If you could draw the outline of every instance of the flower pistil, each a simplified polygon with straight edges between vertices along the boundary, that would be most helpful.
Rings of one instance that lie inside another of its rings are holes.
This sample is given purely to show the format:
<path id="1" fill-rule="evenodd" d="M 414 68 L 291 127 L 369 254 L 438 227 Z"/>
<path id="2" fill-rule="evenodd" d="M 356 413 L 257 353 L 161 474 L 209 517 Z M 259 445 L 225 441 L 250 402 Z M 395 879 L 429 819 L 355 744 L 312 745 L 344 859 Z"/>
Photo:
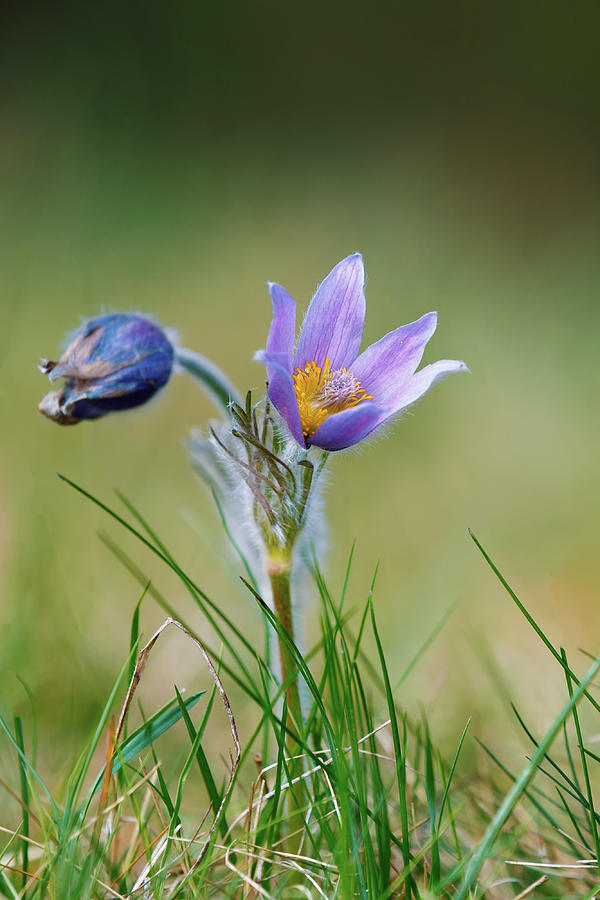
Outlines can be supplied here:
<path id="1" fill-rule="evenodd" d="M 330 359 L 326 358 L 322 367 L 313 360 L 307 363 L 303 369 L 297 368 L 292 376 L 304 440 L 309 440 L 325 420 L 335 413 L 354 407 L 364 400 L 373 399 L 345 366 L 332 371 Z"/>

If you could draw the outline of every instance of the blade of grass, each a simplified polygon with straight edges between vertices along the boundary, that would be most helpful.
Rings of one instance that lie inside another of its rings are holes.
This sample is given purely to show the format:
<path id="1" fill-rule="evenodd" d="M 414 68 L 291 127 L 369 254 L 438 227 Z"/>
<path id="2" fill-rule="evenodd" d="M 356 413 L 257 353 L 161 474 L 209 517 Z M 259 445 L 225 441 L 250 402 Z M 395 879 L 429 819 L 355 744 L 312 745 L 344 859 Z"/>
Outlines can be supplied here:
<path id="1" fill-rule="evenodd" d="M 491 854 L 494 845 L 502 829 L 533 777 L 564 722 L 580 700 L 586 693 L 588 686 L 600 669 L 600 657 L 592 666 L 579 686 L 566 703 L 540 743 L 528 764 L 523 770 L 512 787 L 506 795 L 499 809 L 493 818 L 477 848 L 465 868 L 464 879 L 456 895 L 454 900 L 466 900 L 484 862 Z"/>
<path id="2" fill-rule="evenodd" d="M 436 826 L 436 798 L 437 794 L 434 771 L 434 753 L 427 721 L 423 715 L 425 767 L 425 789 L 429 813 L 430 833 L 431 837 L 430 844 L 430 862 L 429 891 L 437 892 L 440 875 L 440 855 L 438 837 L 438 830 Z"/>
<path id="3" fill-rule="evenodd" d="M 401 742 L 394 699 L 382 645 L 377 627 L 372 596 L 370 595 L 368 600 L 370 611 L 371 621 L 385 687 L 385 692 L 392 734 L 396 769 L 402 838 L 402 854 L 404 867 L 407 872 L 405 884 L 406 900 L 410 900 L 413 895 L 418 896 L 418 891 L 415 880 L 411 873 L 411 856 L 409 838 L 406 767 L 406 727 L 404 727 L 404 737 Z"/>
<path id="4" fill-rule="evenodd" d="M 192 745 L 197 747 L 196 752 L 196 760 L 211 803 L 214 810 L 218 810 L 222 799 L 216 786 L 208 761 L 201 744 L 201 741 L 203 733 L 201 729 L 196 730 L 194 726 L 184 701 L 178 689 L 176 688 L 177 701 Z M 227 835 L 228 827 L 226 817 L 223 815 L 220 822 L 220 827 L 223 837 Z"/>
<path id="5" fill-rule="evenodd" d="M 548 811 L 547 807 L 551 805 L 561 810 L 561 805 L 539 789 L 532 787 L 532 790 L 525 790 L 524 795 L 545 820 L 550 824 L 552 828 L 558 832 L 560 831 L 560 827 L 558 823 Z M 517 778 L 479 738 L 475 737 L 475 741 L 483 750 L 500 770 L 515 784 Z M 563 835 L 568 842 L 570 852 L 577 853 L 577 849 L 574 843 L 568 837 Z M 533 790 L 544 801 L 543 803 L 534 796 Z"/>
<path id="6" fill-rule="evenodd" d="M 567 774 L 555 760 L 547 753 L 545 759 L 560 776 L 568 787 L 569 793 L 585 805 L 586 801 L 584 796 L 578 786 Z M 511 706 L 520 725 L 527 736 L 535 747 L 538 747 L 538 742 L 530 731 L 513 702 Z"/>
<path id="7" fill-rule="evenodd" d="M 434 641 L 458 606 L 458 600 L 443 615 L 422 643 L 402 673 L 400 677 L 394 686 L 392 693 L 395 695 L 405 680 Z"/>
<path id="8" fill-rule="evenodd" d="M 128 683 L 132 679 L 136 663 L 136 659 L 139 641 L 139 617 L 141 604 L 149 590 L 151 585 L 149 580 L 144 588 L 142 593 L 134 609 L 130 630 L 130 663 L 128 673 Z"/>
<path id="9" fill-rule="evenodd" d="M 441 825 L 442 819 L 446 803 L 448 799 L 451 783 L 453 778 L 460 753 L 469 727 L 471 722 L 471 718 L 469 718 L 463 730 L 450 768 L 439 811 L 438 818 L 438 829 Z"/>
<path id="10" fill-rule="evenodd" d="M 19 746 L 2 714 L 0 712 L 0 726 L 5 733 L 9 741 L 17 753 L 20 762 L 24 764 L 39 786 L 48 800 L 55 823 L 59 824 L 61 820 L 61 814 L 52 796 L 45 783 Z"/>
<path id="11" fill-rule="evenodd" d="M 600 844 L 598 830 L 597 818 L 594 807 L 594 803 L 590 778 L 587 763 L 581 727 L 578 714 L 576 708 L 573 708 L 572 716 L 576 731 L 581 763 L 584 777 L 589 809 L 590 828 L 594 845 L 596 862 L 600 875 Z M 561 652 L 563 657 L 565 666 L 565 674 L 569 696 L 573 697 L 573 685 L 569 673 L 566 652 L 562 647 Z"/>
<path id="12" fill-rule="evenodd" d="M 458 833 L 456 819 L 453 810 L 445 768 L 441 753 L 438 750 L 437 755 L 438 767 L 444 788 L 444 805 L 448 807 L 448 815 L 453 839 L 456 858 L 458 866 L 462 865 L 463 854 Z"/>
<path id="13" fill-rule="evenodd" d="M 181 710 L 177 704 L 177 699 L 174 699 L 159 710 L 130 735 L 127 739 L 122 742 L 116 750 L 116 754 L 112 768 L 112 775 L 116 774 L 126 763 L 134 757 L 140 755 L 148 746 L 180 720 L 182 716 Z M 200 691 L 191 695 L 182 702 L 187 711 L 193 707 L 207 691 Z M 92 789 L 93 795 L 101 785 L 104 774 L 104 768 L 99 775 Z"/>
<path id="14" fill-rule="evenodd" d="M 487 563 L 535 632 L 560 665 L 564 666 L 563 660 L 559 652 L 554 646 L 517 596 L 478 540 L 474 533 L 469 528 L 469 534 L 472 539 L 480 551 Z M 590 694 L 586 691 L 585 696 L 598 712 L 600 712 L 600 703 Z M 575 675 L 569 668 L 569 673 L 576 685 L 581 684 Z"/>
<path id="15" fill-rule="evenodd" d="M 591 854 L 592 851 L 588 841 L 584 835 L 575 816 L 569 806 L 560 789 L 557 788 L 557 792 L 567 815 L 572 825 L 575 830 L 582 845 L 586 848 L 587 852 Z M 571 843 L 572 850 L 576 853 L 577 851 L 575 844 Z"/>
<path id="16" fill-rule="evenodd" d="M 123 550 L 106 534 L 100 532 L 99 539 L 142 587 L 148 582 L 147 577 Z M 212 659 L 219 663 L 224 672 L 258 705 L 262 705 L 259 693 L 252 691 L 251 687 L 229 666 L 224 661 L 220 661 L 220 655 L 204 642 L 204 646 Z M 181 617 L 176 610 L 156 588 L 152 583 L 147 593 L 154 599 L 158 606 L 172 618 L 179 620 L 193 636 L 200 640 L 199 636 L 186 620 Z"/>
<path id="17" fill-rule="evenodd" d="M 239 654 L 235 652 L 226 636 L 217 624 L 209 609 L 224 622 L 240 642 L 254 658 L 255 649 L 250 642 L 223 611 L 221 607 L 209 598 L 201 589 L 179 566 L 169 555 L 165 553 L 117 513 L 89 492 L 65 476 L 59 473 L 59 478 L 100 508 L 124 527 L 139 540 L 169 567 L 180 579 L 186 588 L 192 595 L 217 632 L 224 644 L 231 652 L 251 684 L 254 686 L 254 682 L 242 661 Z M 136 517 L 141 518 L 139 512 Z"/>
<path id="18" fill-rule="evenodd" d="M 29 803 L 29 789 L 27 777 L 27 771 L 21 757 L 18 762 L 19 770 L 22 810 L 22 834 L 24 839 L 21 842 L 21 857 L 23 873 L 22 878 L 22 890 L 24 893 L 27 883 L 27 873 L 29 869 L 29 847 L 28 843 L 29 833 L 29 815 L 28 811 Z M 25 756 L 25 749 L 21 717 L 15 715 L 14 719 L 15 737 L 23 756 Z"/>

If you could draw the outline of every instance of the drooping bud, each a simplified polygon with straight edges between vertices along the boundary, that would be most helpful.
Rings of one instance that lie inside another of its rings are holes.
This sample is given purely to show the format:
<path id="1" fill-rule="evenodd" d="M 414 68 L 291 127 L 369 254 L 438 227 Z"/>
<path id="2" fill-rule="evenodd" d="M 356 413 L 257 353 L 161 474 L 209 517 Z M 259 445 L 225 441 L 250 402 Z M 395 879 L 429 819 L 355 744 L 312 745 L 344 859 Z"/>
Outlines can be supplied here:
<path id="1" fill-rule="evenodd" d="M 111 314 L 91 319 L 78 330 L 58 363 L 42 358 L 39 368 L 52 382 L 64 377 L 64 384 L 61 390 L 48 393 L 37 407 L 42 414 L 62 425 L 76 424 L 81 420 L 99 418 L 109 413 L 132 408 L 147 402 L 169 379 L 173 369 L 174 347 L 164 331 L 151 320 L 139 315 Z"/>

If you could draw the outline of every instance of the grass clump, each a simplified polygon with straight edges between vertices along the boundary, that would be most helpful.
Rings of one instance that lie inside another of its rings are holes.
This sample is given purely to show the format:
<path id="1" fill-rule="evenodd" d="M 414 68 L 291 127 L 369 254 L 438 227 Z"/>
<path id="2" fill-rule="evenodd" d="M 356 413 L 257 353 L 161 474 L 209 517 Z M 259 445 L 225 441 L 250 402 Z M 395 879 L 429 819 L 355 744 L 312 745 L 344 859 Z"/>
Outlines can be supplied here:
<path id="1" fill-rule="evenodd" d="M 15 819 L 0 827 L 0 896 L 25 900 L 72 898 L 341 898 L 425 900 L 429 898 L 592 898 L 599 892 L 598 813 L 594 806 L 594 784 L 599 757 L 586 746 L 580 703 L 597 716 L 600 706 L 592 691 L 600 660 L 595 660 L 584 678 L 576 675 L 563 649 L 554 647 L 474 537 L 489 565 L 565 674 L 565 703 L 546 733 L 537 739 L 517 714 L 533 749 L 520 774 L 509 771 L 495 748 L 482 747 L 480 769 L 465 772 L 460 753 L 472 738 L 467 720 L 448 759 L 437 749 L 426 715 L 414 720 L 402 709 L 400 685 L 442 626 L 427 637 L 398 683 L 392 685 L 377 622 L 374 584 L 362 603 L 349 604 L 350 557 L 341 596 L 333 597 L 315 560 L 312 571 L 320 600 L 320 635 L 315 645 L 304 654 L 289 637 L 251 582 L 246 582 L 268 626 L 286 646 L 302 691 L 303 712 L 295 715 L 287 706 L 287 687 L 271 668 L 268 646 L 260 653 L 222 606 L 211 600 L 182 568 L 131 504 L 127 506 L 135 524 L 91 498 L 132 532 L 180 579 L 216 633 L 219 646 L 209 647 L 149 583 L 136 563 L 107 541 L 168 617 L 147 643 L 140 647 L 140 599 L 130 623 L 130 651 L 87 744 L 65 773 L 62 786 L 51 787 L 39 772 L 29 736 L 35 724 L 1 717 L 2 739 L 15 766 L 2 775 L 1 786 L 10 798 Z M 141 723 L 130 730 L 136 692 L 155 647 L 167 629 L 178 629 L 198 648 L 208 690 L 187 695 L 176 688 L 171 703 L 141 717 Z M 226 686 L 235 684 L 254 711 L 254 730 L 241 739 Z M 205 750 L 205 739 L 220 706 L 230 726 L 217 759 Z M 164 736 L 176 726 L 182 730 L 175 760 L 164 755 Z"/>

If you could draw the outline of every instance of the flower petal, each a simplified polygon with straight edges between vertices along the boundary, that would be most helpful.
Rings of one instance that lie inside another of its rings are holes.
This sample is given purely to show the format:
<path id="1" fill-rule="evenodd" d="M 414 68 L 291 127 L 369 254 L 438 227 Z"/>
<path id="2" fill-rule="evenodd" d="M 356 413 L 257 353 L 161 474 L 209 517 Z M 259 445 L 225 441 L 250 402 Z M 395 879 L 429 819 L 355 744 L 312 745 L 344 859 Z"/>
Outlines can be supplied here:
<path id="1" fill-rule="evenodd" d="M 437 322 L 437 313 L 432 312 L 423 316 L 418 320 L 388 333 L 378 341 L 367 348 L 352 365 L 352 373 L 366 391 L 371 394 L 378 405 L 387 406 L 390 399 L 396 395 L 399 386 L 408 382 L 411 378 L 421 360 L 427 343 L 435 331 Z"/>
<path id="2" fill-rule="evenodd" d="M 388 419 L 401 412 L 423 396 L 435 381 L 450 373 L 469 370 L 464 362 L 453 360 L 441 360 L 423 368 L 404 382 L 399 384 L 393 396 L 388 394 L 385 406 L 372 402 L 363 402 L 355 407 L 333 415 L 319 427 L 309 442 L 326 450 L 334 451 L 346 448 L 362 440 Z"/>
<path id="3" fill-rule="evenodd" d="M 70 343 L 58 363 L 45 360 L 41 370 L 48 374 L 51 382 L 62 378 L 98 379 L 104 378 L 148 358 L 162 361 L 162 367 L 171 371 L 174 354 L 173 346 L 163 330 L 149 319 L 142 316 L 116 313 L 90 319 L 74 334 Z"/>
<path id="4" fill-rule="evenodd" d="M 329 451 L 335 451 L 344 449 L 360 441 L 373 431 L 387 415 L 377 404 L 369 402 L 362 402 L 357 406 L 335 414 L 329 417 L 317 430 L 308 443 Z"/>
<path id="5" fill-rule="evenodd" d="M 300 335 L 294 366 L 302 369 L 309 362 L 314 360 L 318 366 L 323 366 L 326 358 L 330 359 L 332 369 L 348 366 L 354 361 L 359 350 L 364 322 L 366 303 L 364 293 L 364 267 L 362 257 L 358 252 L 339 262 L 319 286 L 309 306 Z"/>
<path id="6" fill-rule="evenodd" d="M 46 396 L 39 407 L 41 413 L 61 424 L 73 424 L 82 419 L 98 418 L 106 414 L 138 406 L 147 401 L 166 384 L 172 374 L 175 350 L 167 334 L 150 319 L 137 315 L 114 313 L 88 320 L 72 337 L 70 344 L 58 363 L 44 359 L 39 369 L 53 381 L 61 377 L 66 380 L 63 388 Z"/>
<path id="7" fill-rule="evenodd" d="M 61 401 L 61 412 L 68 418 L 73 418 L 77 420 L 99 418 L 109 413 L 130 409 L 146 403 L 156 392 L 157 388 L 151 383 L 143 384 L 137 379 L 130 382 L 123 380 L 116 383 L 111 391 L 103 387 L 83 387 L 81 391 L 72 392 L 68 389 L 63 389 Z"/>
<path id="8" fill-rule="evenodd" d="M 268 283 L 272 299 L 273 313 L 273 318 L 267 342 L 267 353 L 283 354 L 286 358 L 285 368 L 291 373 L 293 357 L 295 336 L 295 302 L 283 287 L 275 283 Z"/>
<path id="9" fill-rule="evenodd" d="M 386 399 L 387 414 L 386 418 L 402 411 L 422 397 L 436 381 L 445 376 L 454 372 L 470 372 L 469 368 L 463 361 L 451 360 L 440 360 L 423 368 L 414 374 L 409 381 L 399 385 L 394 393 L 389 393 Z"/>
<path id="10" fill-rule="evenodd" d="M 294 439 L 304 448 L 305 446 L 292 377 L 288 367 L 288 361 L 286 353 L 272 353 L 262 350 L 255 353 L 254 360 L 265 364 L 267 368 L 268 392 L 270 399 L 285 421 Z"/>

